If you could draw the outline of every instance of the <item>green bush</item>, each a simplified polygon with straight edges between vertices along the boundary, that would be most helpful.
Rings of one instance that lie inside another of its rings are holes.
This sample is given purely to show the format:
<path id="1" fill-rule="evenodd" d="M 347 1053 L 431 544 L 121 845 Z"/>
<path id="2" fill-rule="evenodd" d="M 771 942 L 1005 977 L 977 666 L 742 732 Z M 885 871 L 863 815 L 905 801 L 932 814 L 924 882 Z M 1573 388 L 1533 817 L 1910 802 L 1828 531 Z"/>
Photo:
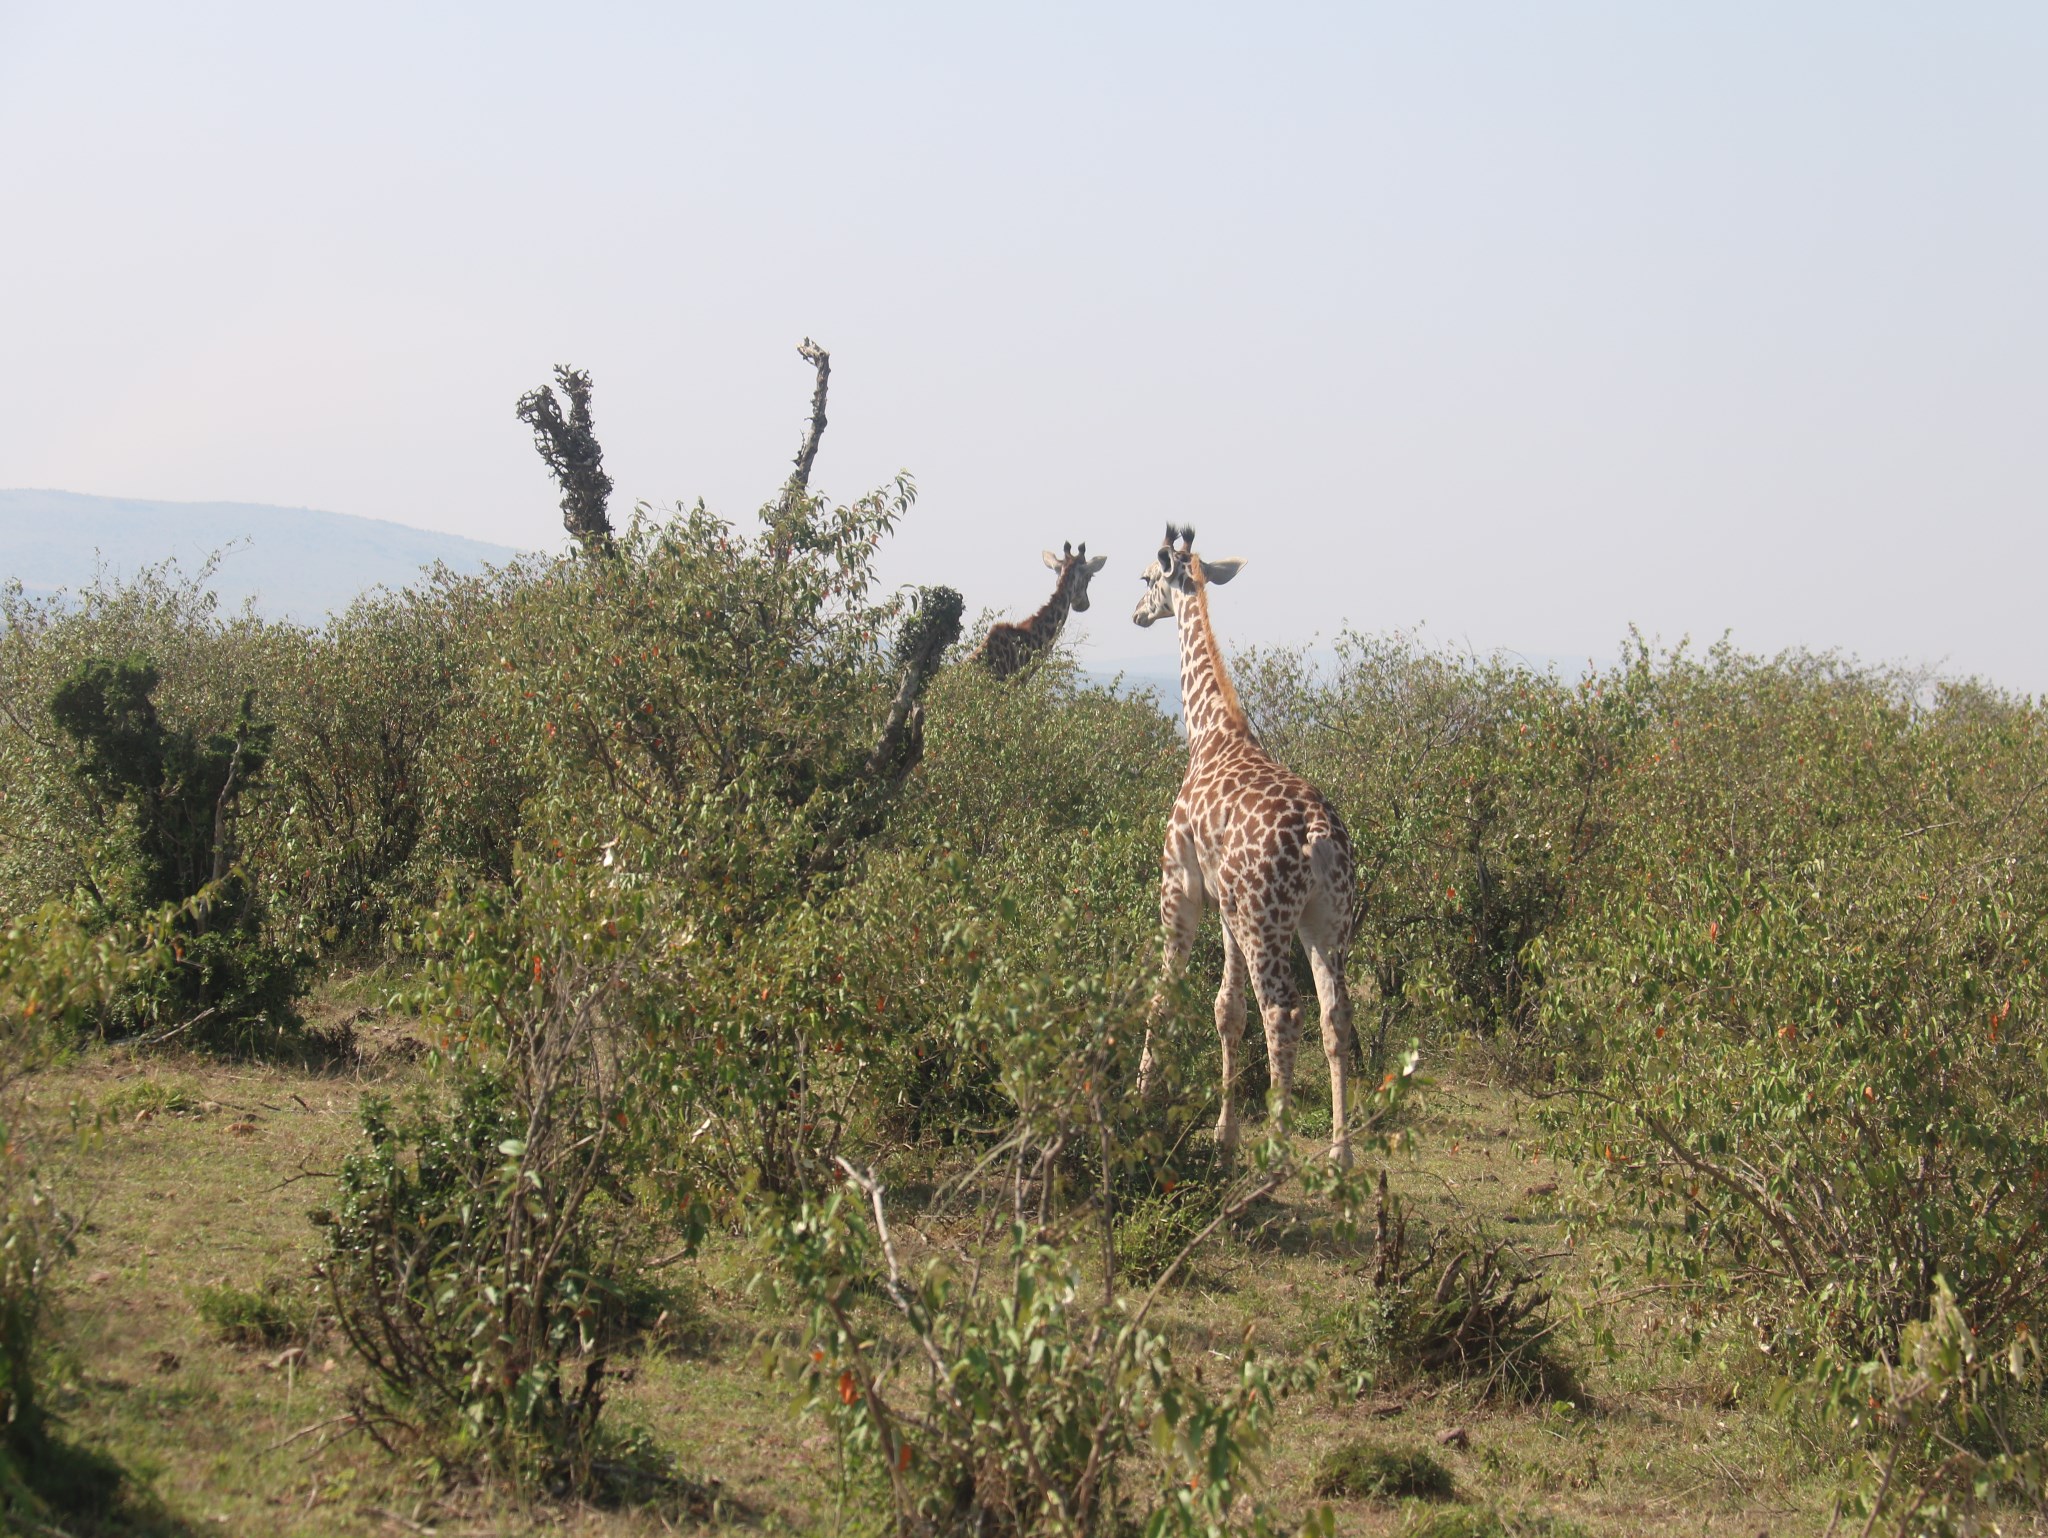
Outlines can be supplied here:
<path id="1" fill-rule="evenodd" d="M 1430 648 L 1413 636 L 1345 633 L 1338 638 L 1334 666 L 1319 672 L 1301 651 L 1255 651 L 1240 659 L 1239 695 L 1270 749 L 1333 798 L 1353 835 L 1361 888 L 1354 962 L 1376 985 L 1379 1009 L 1360 1024 L 1360 1048 L 1375 1073 L 1418 1016 L 1500 1038 L 1540 1071 L 1548 1064 L 1527 1049 L 1540 1012 L 1544 978 L 1535 953 L 1543 938 L 1571 922 L 1606 879 L 1616 779 L 1646 721 L 1656 673 L 1639 642 L 1616 668 L 1575 685 L 1500 658 L 1473 658 Z"/>
<path id="2" fill-rule="evenodd" d="M 1157 1281 L 1209 1224 L 1220 1209 L 1220 1193 L 1210 1184 L 1196 1180 L 1166 1180 L 1156 1190 L 1120 1206 L 1115 1228 L 1119 1273 L 1125 1280 L 1145 1286 Z"/>
<path id="3" fill-rule="evenodd" d="M 1479 1393 L 1532 1402 L 1550 1402 L 1575 1396 L 1573 1375 L 1558 1353 L 1546 1309 L 1549 1300 L 1533 1268 L 1507 1245 L 1461 1229 L 1436 1234 L 1422 1256 L 1405 1255 L 1400 1237 L 1383 1257 L 1379 1285 L 1330 1311 L 1317 1325 L 1318 1350 L 1330 1360 L 1349 1393 L 1416 1375 L 1453 1379 L 1474 1385 Z"/>
<path id="4" fill-rule="evenodd" d="M 1394 1447 L 1375 1441 L 1354 1438 L 1329 1449 L 1318 1459 L 1312 1482 L 1312 1490 L 1318 1497 L 1355 1497 L 1390 1501 L 1408 1498 L 1449 1499 L 1454 1487 L 1451 1473 L 1435 1456 L 1423 1449 Z"/>
<path id="5" fill-rule="evenodd" d="M 30 598 L 16 584 L 0 588 L 0 818 L 11 835 L 0 843 L 0 914 L 22 914 L 53 900 L 104 908 L 126 901 L 137 906 L 138 846 L 127 816 L 107 817 L 107 806 L 77 774 L 78 747 L 51 716 L 51 701 L 62 686 L 94 659 L 147 658 L 160 675 L 150 702 L 169 731 L 200 743 L 215 735 L 232 735 L 249 690 L 256 688 L 267 719 L 274 682 L 287 673 L 290 627 L 267 625 L 246 615 L 223 617 L 210 590 L 211 562 L 188 574 L 169 561 L 117 582 L 104 577 L 77 591 Z M 249 842 L 261 850 L 268 840 L 259 832 Z M 260 807 L 243 809 L 260 824 Z"/>
<path id="6" fill-rule="evenodd" d="M 197 1288 L 191 1298 L 196 1312 L 220 1340 L 230 1344 L 251 1347 L 277 1347 L 305 1343 L 311 1336 L 314 1318 L 310 1303 L 293 1295 L 287 1283 L 274 1279 L 258 1291 L 221 1284 Z"/>
<path id="7" fill-rule="evenodd" d="M 328 948 L 376 946 L 393 919 L 412 907 L 430 905 L 450 872 L 465 880 L 509 879 L 521 805 L 529 788 L 505 733 L 481 710 L 476 693 L 494 659 L 487 653 L 488 623 L 532 575 L 527 566 L 469 578 L 438 570 L 403 592 L 365 594 L 320 631 L 289 634 L 283 671 L 269 704 L 278 725 L 273 773 L 282 790 L 252 810 L 249 838 L 271 904 L 301 917 L 306 933 Z"/>
<path id="8" fill-rule="evenodd" d="M 466 1039 L 450 1038 L 445 1097 L 427 1093 L 404 1112 L 373 1099 L 362 1110 L 367 1148 L 345 1160 L 324 1270 L 339 1328 L 380 1384 L 372 1418 L 425 1438 L 451 1457 L 480 1454 L 512 1477 L 580 1489 L 589 1487 L 603 1397 L 610 1255 L 602 1245 L 594 1207 L 609 1183 L 623 1134 L 616 1120 L 620 1079 L 613 1040 L 600 1015 L 615 971 L 603 955 L 528 960 L 532 915 L 530 904 L 469 910 L 465 944 L 430 967 L 426 997 L 445 1026 L 466 1031 Z"/>
<path id="9" fill-rule="evenodd" d="M 926 756 L 839 912 L 872 915 L 854 931 L 860 950 L 880 953 L 871 973 L 879 980 L 897 969 L 910 986 L 874 990 L 892 1004 L 864 1072 L 893 1136 L 951 1143 L 959 1128 L 995 1125 L 1006 1115 L 990 1054 L 955 1029 L 966 999 L 939 979 L 927 955 L 903 954 L 965 913 L 1006 905 L 1016 919 L 982 938 L 1018 963 L 1084 973 L 1158 955 L 1157 868 L 1160 836 L 1185 761 L 1171 724 L 1153 705 L 1083 683 L 1070 657 L 1055 651 L 1026 673 L 1000 681 L 979 668 L 956 667 L 941 675 L 929 692 Z M 1214 1034 L 1205 1022 L 1178 1037 L 1192 1064 L 1215 1058 Z M 1191 1065 L 1188 1084 L 1202 1081 Z"/>
<path id="10" fill-rule="evenodd" d="M 521 1134 L 532 1130 L 501 1078 L 477 1072 L 464 1077 L 447 1109 L 423 1105 L 401 1115 L 373 1102 L 363 1112 L 369 1148 L 347 1160 L 325 1268 L 340 1329 L 380 1382 L 380 1396 L 368 1407 L 374 1423 L 416 1434 L 456 1461 L 480 1454 L 513 1478 L 580 1488 L 588 1485 L 604 1391 L 604 1359 L 595 1352 L 602 1320 L 603 1264 L 582 1209 L 590 1191 L 581 1170 L 535 1163 Z M 578 1370 L 563 1371 L 573 1357 L 583 1358 Z"/>
<path id="11" fill-rule="evenodd" d="M 1079 975 L 1004 936 L 1009 927 L 1031 928 L 1007 901 L 954 929 L 947 956 L 972 985 L 959 1030 L 990 1056 L 1007 1115 L 977 1168 L 997 1172 L 978 1197 L 1010 1214 L 1008 1244 L 966 1273 L 935 1257 L 913 1275 L 895 1246 L 881 1184 L 848 1161 L 838 1188 L 782 1207 L 765 1233 L 777 1280 L 808 1317 L 807 1339 L 784 1359 L 814 1411 L 830 1416 L 852 1461 L 885 1483 L 899 1524 L 916 1530 L 1112 1534 L 1141 1519 L 1148 1533 L 1220 1533 L 1236 1523 L 1253 1484 L 1281 1375 L 1246 1349 L 1231 1380 L 1214 1392 L 1179 1370 L 1149 1314 L 1158 1293 L 1126 1294 L 1118 1251 L 1117 1192 L 1163 1166 L 1174 1136 L 1131 1091 L 1153 966 Z M 1222 1219 L 1296 1180 L 1345 1207 L 1362 1194 L 1276 1128 L 1202 1204 Z M 1201 1227 L 1187 1228 L 1173 1255 L 1148 1257 L 1146 1269 L 1162 1279 L 1184 1260 Z M 1399 1078 L 1368 1108 L 1366 1140 L 1399 1096 Z M 1069 908 L 1049 946 L 1078 922 Z M 1069 1147 L 1089 1147 L 1089 1160 L 1067 1162 Z"/>
<path id="12" fill-rule="evenodd" d="M 1748 1299 L 1767 1350 L 1795 1369 L 1891 1355 L 1942 1277 L 1993 1351 L 2048 1327 L 2048 1251 L 2035 1241 L 2048 1219 L 2048 990 L 2048 824 L 2028 809 L 2048 770 L 2048 722 L 2036 708 L 1965 689 L 1921 698 L 1914 683 L 1820 658 L 1761 662 L 1721 650 L 1701 664 L 1676 659 L 1659 681 L 1659 727 L 1629 772 L 1616 853 L 1623 874 L 1592 914 L 1546 950 L 1552 984 L 1546 1027 L 1559 1052 L 1586 1065 L 1569 1134 L 1613 1215 L 1636 1225 L 1645 1263 L 1686 1277 L 1722 1277 Z"/>
<path id="13" fill-rule="evenodd" d="M 269 761 L 273 728 L 252 718 L 253 692 L 245 694 L 229 730 L 205 735 L 165 727 L 152 698 L 161 679 L 156 667 L 134 657 L 117 660 L 87 658 L 50 695 L 49 716 L 76 747 L 69 768 L 94 815 L 115 824 L 117 810 L 127 813 L 133 860 L 123 897 L 102 903 L 109 922 L 159 912 L 172 913 L 172 964 L 151 974 L 150 986 L 127 1004 L 152 1023 L 179 1032 L 210 1019 L 210 1036 L 261 1019 L 275 1028 L 287 1025 L 307 958 L 284 949 L 266 934 L 259 903 L 238 862 L 236 832 L 242 801 Z"/>

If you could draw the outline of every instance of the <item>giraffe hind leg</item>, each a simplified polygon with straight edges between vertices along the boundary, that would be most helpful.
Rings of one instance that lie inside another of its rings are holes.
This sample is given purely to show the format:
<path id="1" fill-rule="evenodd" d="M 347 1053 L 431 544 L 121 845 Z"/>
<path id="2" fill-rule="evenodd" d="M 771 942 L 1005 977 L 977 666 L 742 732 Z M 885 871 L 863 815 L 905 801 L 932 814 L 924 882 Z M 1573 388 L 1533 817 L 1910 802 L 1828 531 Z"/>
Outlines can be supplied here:
<path id="1" fill-rule="evenodd" d="M 1221 1069 L 1220 1110 L 1215 1135 L 1217 1147 L 1227 1154 L 1236 1148 L 1239 1138 L 1236 1079 L 1238 1072 L 1238 1055 L 1246 1019 L 1247 964 L 1229 921 L 1222 925 L 1224 960 L 1223 979 L 1215 1000 L 1215 1020 L 1221 1048 Z"/>
<path id="2" fill-rule="evenodd" d="M 1314 976 L 1320 1009 L 1322 1038 L 1330 1079 L 1332 1126 L 1331 1158 L 1341 1167 L 1348 1168 L 1352 1161 L 1347 1121 L 1348 1083 L 1352 1045 L 1352 1011 L 1345 977 L 1345 951 L 1321 943 L 1304 933 L 1303 938 Z"/>
<path id="3" fill-rule="evenodd" d="M 1310 961 L 1319 1002 L 1322 1040 L 1329 1071 L 1332 1108 L 1332 1141 L 1329 1156 L 1342 1168 L 1350 1168 L 1352 1157 L 1347 1120 L 1348 1082 L 1352 1051 L 1353 1022 L 1346 970 L 1352 927 L 1348 868 L 1341 883 L 1327 882 L 1311 898 L 1302 918 L 1299 934 Z"/>
<path id="4" fill-rule="evenodd" d="M 1283 1111 L 1289 1102 L 1296 1054 L 1301 1033 L 1301 1006 L 1289 953 L 1291 938 L 1287 931 L 1248 926 L 1244 956 L 1260 1005 L 1269 1062 L 1270 1094 L 1278 1097 L 1277 1104 Z"/>

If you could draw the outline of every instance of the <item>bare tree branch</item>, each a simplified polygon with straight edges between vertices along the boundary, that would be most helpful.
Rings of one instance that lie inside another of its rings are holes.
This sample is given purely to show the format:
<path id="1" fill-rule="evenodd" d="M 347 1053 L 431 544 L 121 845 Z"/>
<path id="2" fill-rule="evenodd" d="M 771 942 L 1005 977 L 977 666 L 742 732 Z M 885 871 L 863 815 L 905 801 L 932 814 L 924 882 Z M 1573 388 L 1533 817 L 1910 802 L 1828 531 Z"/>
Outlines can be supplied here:
<path id="1" fill-rule="evenodd" d="M 816 378 L 810 418 L 794 464 L 790 485 L 792 495 L 805 495 L 823 431 L 827 425 L 826 406 L 830 368 L 829 353 L 806 337 L 798 349 L 799 357 L 815 366 Z"/>
<path id="2" fill-rule="evenodd" d="M 809 480 L 825 426 L 830 367 L 830 354 L 806 336 L 797 354 L 816 369 L 816 378 L 810 415 L 790 476 L 779 499 L 765 514 L 772 530 L 774 547 L 779 558 L 786 559 L 789 551 L 800 542 L 808 526 L 806 505 Z"/>

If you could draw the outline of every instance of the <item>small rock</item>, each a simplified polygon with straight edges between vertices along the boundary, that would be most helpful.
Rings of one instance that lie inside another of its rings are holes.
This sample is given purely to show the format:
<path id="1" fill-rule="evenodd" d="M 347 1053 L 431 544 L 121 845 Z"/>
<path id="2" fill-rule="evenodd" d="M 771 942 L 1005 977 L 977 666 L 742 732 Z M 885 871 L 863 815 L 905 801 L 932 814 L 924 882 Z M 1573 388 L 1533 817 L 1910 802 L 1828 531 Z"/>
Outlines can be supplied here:
<path id="1" fill-rule="evenodd" d="M 1436 1440 L 1439 1445 L 1463 1449 L 1469 1447 L 1470 1441 L 1468 1430 L 1461 1426 L 1442 1429 L 1437 1433 Z"/>
<path id="2" fill-rule="evenodd" d="M 334 1358 L 330 1357 L 323 1360 L 318 1369 L 323 1373 L 331 1373 L 337 1369 L 337 1363 Z"/>

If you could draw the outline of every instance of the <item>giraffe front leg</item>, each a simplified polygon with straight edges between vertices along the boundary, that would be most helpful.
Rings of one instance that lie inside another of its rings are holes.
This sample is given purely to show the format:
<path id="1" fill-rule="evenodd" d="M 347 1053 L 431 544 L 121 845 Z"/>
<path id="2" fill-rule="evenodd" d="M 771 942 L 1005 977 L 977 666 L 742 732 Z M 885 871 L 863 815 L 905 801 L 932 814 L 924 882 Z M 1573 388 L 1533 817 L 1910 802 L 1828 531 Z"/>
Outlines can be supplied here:
<path id="1" fill-rule="evenodd" d="M 1249 978 L 1245 958 L 1227 919 L 1222 927 L 1225 960 L 1222 984 L 1215 999 L 1215 1021 L 1221 1049 L 1221 1105 L 1215 1135 L 1217 1145 L 1226 1155 L 1236 1149 L 1239 1139 L 1236 1088 L 1239 1049 L 1246 1019 L 1246 991 Z"/>
<path id="2" fill-rule="evenodd" d="M 1183 860 L 1179 847 L 1171 840 L 1164 860 L 1160 899 L 1164 949 L 1161 983 L 1147 1008 L 1145 1036 L 1138 1077 L 1139 1095 L 1149 1094 L 1156 1078 L 1157 1062 L 1153 1047 L 1153 1031 L 1163 1024 L 1171 1002 L 1171 989 L 1184 970 L 1196 940 L 1204 898 L 1191 847 Z"/>

